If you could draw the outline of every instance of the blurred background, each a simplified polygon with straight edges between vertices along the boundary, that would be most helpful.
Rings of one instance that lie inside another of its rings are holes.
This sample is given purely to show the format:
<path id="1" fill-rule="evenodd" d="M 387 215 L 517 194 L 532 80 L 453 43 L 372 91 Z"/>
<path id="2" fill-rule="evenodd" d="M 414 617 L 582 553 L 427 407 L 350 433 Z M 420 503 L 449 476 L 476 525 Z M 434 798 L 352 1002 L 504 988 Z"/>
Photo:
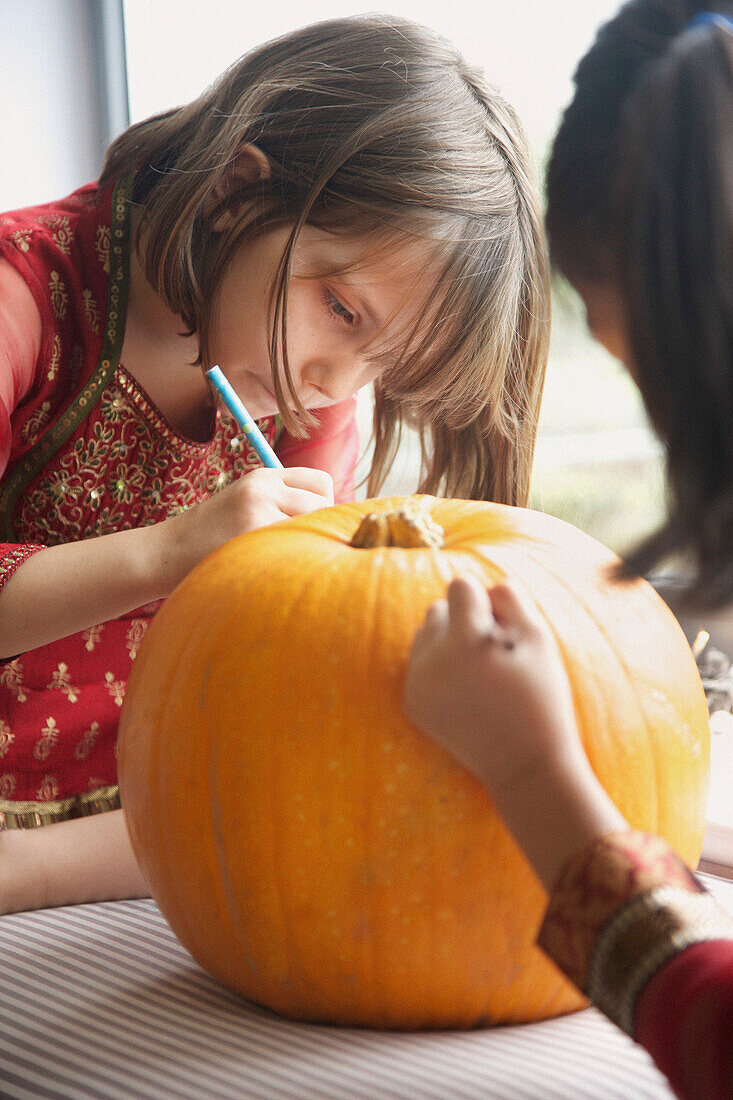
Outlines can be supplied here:
<path id="1" fill-rule="evenodd" d="M 524 121 L 538 171 L 542 174 L 552 136 L 571 93 L 573 69 L 601 23 L 618 8 L 618 0 L 586 0 L 583 4 L 557 0 L 486 0 L 478 7 L 463 0 L 388 0 L 381 6 L 338 0 L 311 0 L 307 7 L 292 0 L 205 0 L 0 0 L 4 43 L 4 65 L 0 74 L 3 163 L 0 172 L 0 211 L 58 197 L 97 176 L 106 144 L 129 123 L 192 99 L 236 58 L 257 44 L 307 22 L 377 9 L 425 23 L 447 36 L 517 108 Z M 648 428 L 636 391 L 621 367 L 589 339 L 580 302 L 566 284 L 555 286 L 553 336 L 533 485 L 533 505 L 568 520 L 620 552 L 658 523 L 664 505 L 660 450 Z M 414 439 L 407 437 L 384 493 L 410 493 L 418 484 L 419 456 Z M 360 421 L 365 451 L 360 470 L 366 472 L 371 421 L 369 394 L 360 402 Z"/>

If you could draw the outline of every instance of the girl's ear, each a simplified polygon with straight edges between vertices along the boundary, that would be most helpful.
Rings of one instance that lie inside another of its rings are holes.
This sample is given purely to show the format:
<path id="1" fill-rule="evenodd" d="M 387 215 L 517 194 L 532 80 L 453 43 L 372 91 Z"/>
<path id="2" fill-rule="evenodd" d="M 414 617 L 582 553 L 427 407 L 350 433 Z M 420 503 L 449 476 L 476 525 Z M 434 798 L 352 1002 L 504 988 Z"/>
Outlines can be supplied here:
<path id="1" fill-rule="evenodd" d="M 257 146 L 251 143 L 242 146 L 238 151 L 233 161 L 228 164 L 214 187 L 209 200 L 209 213 L 214 210 L 244 188 L 249 188 L 270 177 L 271 173 L 269 162 L 265 153 Z M 229 230 L 240 219 L 242 206 L 247 200 L 233 201 L 210 220 L 210 230 L 219 233 Z"/>

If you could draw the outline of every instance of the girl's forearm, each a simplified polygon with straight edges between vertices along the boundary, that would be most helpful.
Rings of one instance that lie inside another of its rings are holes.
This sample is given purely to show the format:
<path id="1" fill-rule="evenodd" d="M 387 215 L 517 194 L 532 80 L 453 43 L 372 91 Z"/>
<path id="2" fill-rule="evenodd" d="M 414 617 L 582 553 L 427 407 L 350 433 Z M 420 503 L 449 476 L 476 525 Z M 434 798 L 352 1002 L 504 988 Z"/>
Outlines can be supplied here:
<path id="1" fill-rule="evenodd" d="M 0 833 L 0 914 L 89 902 L 149 896 L 149 892 L 133 854 L 122 810 L 118 810 L 28 830 L 10 830 Z"/>
<path id="2" fill-rule="evenodd" d="M 553 889 L 563 867 L 571 857 L 598 836 L 630 827 L 600 784 L 585 758 L 564 762 L 558 760 L 550 771 L 547 766 L 529 769 L 518 777 L 509 790 L 496 793 L 495 803 L 506 825 L 527 857 L 548 892 Z"/>
<path id="3" fill-rule="evenodd" d="M 170 590 L 167 540 L 163 537 L 163 523 L 155 526 L 115 533 L 83 541 L 48 548 L 32 555 L 20 566 L 0 591 L 0 661 L 117 617 L 141 605 L 168 595 Z"/>

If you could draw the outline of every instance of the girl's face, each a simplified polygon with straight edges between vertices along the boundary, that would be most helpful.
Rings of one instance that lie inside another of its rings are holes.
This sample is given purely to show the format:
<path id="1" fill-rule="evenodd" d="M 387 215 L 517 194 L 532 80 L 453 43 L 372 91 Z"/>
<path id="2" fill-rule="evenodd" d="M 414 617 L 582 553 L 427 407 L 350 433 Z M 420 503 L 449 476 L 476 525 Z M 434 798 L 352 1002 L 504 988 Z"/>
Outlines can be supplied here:
<path id="1" fill-rule="evenodd" d="M 296 392 L 305 407 L 313 410 L 341 401 L 378 377 L 388 364 L 370 361 L 370 355 L 393 333 L 395 324 L 408 325 L 417 320 L 428 282 L 429 260 L 426 249 L 411 242 L 401 249 L 377 250 L 369 256 L 367 240 L 336 235 L 305 225 L 295 247 L 288 297 L 287 330 L 288 359 Z M 271 415 L 277 412 L 269 353 L 271 322 L 270 305 L 272 285 L 290 230 L 285 226 L 239 248 L 222 279 L 218 313 L 213 325 L 211 346 L 214 358 L 254 418 Z"/>

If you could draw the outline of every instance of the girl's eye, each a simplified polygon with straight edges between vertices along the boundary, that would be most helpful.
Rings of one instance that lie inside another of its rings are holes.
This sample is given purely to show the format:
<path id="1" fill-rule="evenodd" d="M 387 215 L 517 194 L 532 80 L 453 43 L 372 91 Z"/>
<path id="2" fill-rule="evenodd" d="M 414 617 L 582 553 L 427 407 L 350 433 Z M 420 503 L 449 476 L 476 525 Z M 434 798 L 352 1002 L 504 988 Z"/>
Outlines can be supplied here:
<path id="1" fill-rule="evenodd" d="M 354 324 L 355 317 L 326 287 L 322 294 L 323 301 L 329 313 L 337 318 L 344 323 L 350 326 Z"/>

